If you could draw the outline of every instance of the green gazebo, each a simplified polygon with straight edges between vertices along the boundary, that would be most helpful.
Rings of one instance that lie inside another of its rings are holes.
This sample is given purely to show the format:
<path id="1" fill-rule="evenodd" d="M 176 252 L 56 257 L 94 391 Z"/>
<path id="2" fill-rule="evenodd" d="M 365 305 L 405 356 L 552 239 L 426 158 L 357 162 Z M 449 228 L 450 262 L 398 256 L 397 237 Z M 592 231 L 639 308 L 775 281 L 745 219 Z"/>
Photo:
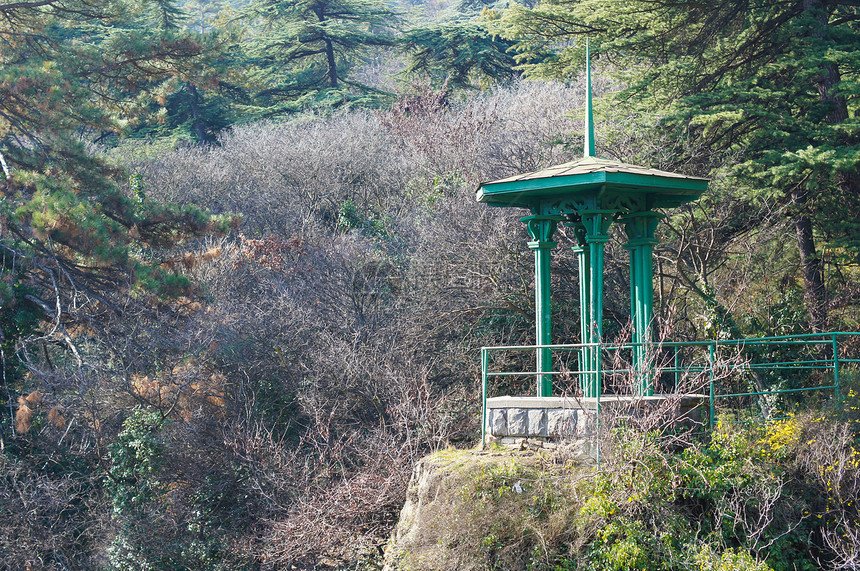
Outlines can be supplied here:
<path id="1" fill-rule="evenodd" d="M 552 240 L 559 223 L 573 227 L 577 242 L 574 250 L 578 256 L 580 283 L 581 342 L 584 346 L 580 380 L 583 396 L 594 397 L 600 392 L 600 346 L 602 330 L 604 245 L 612 222 L 623 224 L 628 240 L 625 247 L 630 253 L 631 297 L 631 317 L 633 328 L 634 365 L 642 365 L 651 336 L 653 313 L 653 249 L 656 244 L 655 229 L 663 215 L 655 210 L 675 207 L 695 200 L 707 189 L 708 179 L 661 171 L 597 157 L 595 153 L 591 90 L 590 63 L 587 55 L 586 116 L 584 154 L 583 158 L 537 171 L 480 184 L 476 199 L 491 206 L 529 208 L 531 215 L 521 218 L 531 239 L 527 244 L 535 253 L 535 308 L 538 382 L 536 396 L 552 396 L 551 374 L 552 364 L 550 351 L 551 339 L 550 285 L 550 255 L 558 243 Z M 653 394 L 650 377 L 645 374 L 639 390 L 646 395 Z"/>

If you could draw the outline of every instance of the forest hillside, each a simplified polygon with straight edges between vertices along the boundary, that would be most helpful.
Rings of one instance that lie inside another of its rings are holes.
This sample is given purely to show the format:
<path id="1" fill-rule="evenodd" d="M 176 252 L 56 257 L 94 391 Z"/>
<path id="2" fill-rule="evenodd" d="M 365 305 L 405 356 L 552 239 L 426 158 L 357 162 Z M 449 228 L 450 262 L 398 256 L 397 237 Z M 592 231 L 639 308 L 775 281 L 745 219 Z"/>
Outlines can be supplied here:
<path id="1" fill-rule="evenodd" d="M 767 401 L 773 424 L 726 417 L 713 434 L 671 434 L 622 424 L 609 433 L 602 467 L 573 465 L 563 449 L 540 460 L 463 461 L 450 514 L 461 514 L 458 540 L 436 542 L 439 552 L 420 560 L 389 545 L 418 460 L 449 467 L 480 441 L 481 346 L 534 344 L 534 264 L 519 210 L 487 207 L 474 200 L 478 183 L 565 162 L 583 155 L 584 38 L 591 44 L 598 156 L 712 179 L 700 201 L 666 212 L 654 258 L 655 307 L 664 337 L 684 341 L 860 330 L 860 40 L 860 12 L 852 1 L 811 0 L 766 4 L 596 0 L 529 3 L 345 0 L 176 1 L 172 0 L 36 0 L 0 4 L 0 568 L 17 569 L 377 569 L 387 561 L 402 568 L 653 569 L 857 569 L 860 564 L 858 373 L 845 369 L 841 400 L 828 395 Z M 617 228 L 606 246 L 604 335 L 623 339 L 630 316 L 629 257 Z M 576 256 L 567 246 L 553 251 L 553 339 L 574 342 L 580 333 Z M 860 358 L 860 343 L 848 337 L 842 354 Z M 572 228 L 559 227 L 560 242 L 575 244 Z"/>

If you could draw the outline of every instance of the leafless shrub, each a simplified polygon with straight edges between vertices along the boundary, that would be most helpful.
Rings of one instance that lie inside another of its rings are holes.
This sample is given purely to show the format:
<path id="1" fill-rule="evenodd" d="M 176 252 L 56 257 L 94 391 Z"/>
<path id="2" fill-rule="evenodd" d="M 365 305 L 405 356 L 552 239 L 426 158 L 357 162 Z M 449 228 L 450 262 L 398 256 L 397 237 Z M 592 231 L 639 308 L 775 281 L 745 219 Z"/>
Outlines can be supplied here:
<path id="1" fill-rule="evenodd" d="M 101 508 L 95 479 L 83 474 L 57 474 L 57 459 L 47 461 L 55 468 L 54 473 L 21 461 L 14 461 L 5 454 L 0 454 L 0 541 L 0 567 L 7 569 L 46 569 L 95 568 L 98 562 L 93 557 L 94 545 L 99 539 L 98 514 Z"/>
<path id="2" fill-rule="evenodd" d="M 143 175 L 150 199 L 179 203 L 194 203 L 216 212 L 232 212 L 244 215 L 246 231 L 255 234 L 275 233 L 285 237 L 297 231 L 313 234 L 319 225 L 334 226 L 339 208 L 349 198 L 363 209 L 375 208 L 404 186 L 413 169 L 405 156 L 396 152 L 388 135 L 372 114 L 352 112 L 326 119 L 310 116 L 291 122 L 260 122 L 235 128 L 219 137 L 220 146 L 203 149 L 187 147 L 145 162 L 133 161 L 128 166 Z"/>
<path id="3" fill-rule="evenodd" d="M 820 516 L 826 523 L 822 532 L 822 539 L 832 559 L 826 563 L 833 569 L 846 570 L 860 568 L 860 509 L 857 503 L 860 496 L 860 452 L 857 448 L 856 437 L 848 422 L 837 422 L 821 417 L 816 417 L 805 421 L 797 461 L 807 478 L 813 481 L 820 491 L 824 503 Z"/>
<path id="4" fill-rule="evenodd" d="M 364 450 L 350 450 L 354 454 L 365 457 L 368 463 L 340 478 L 330 478 L 299 498 L 282 517 L 270 523 L 263 560 L 270 566 L 280 568 L 291 565 L 314 566 L 322 555 L 330 560 L 353 559 L 367 551 L 380 555 L 388 532 L 396 520 L 410 472 L 409 467 L 414 459 L 392 447 L 390 438 L 381 433 L 377 438 L 361 439 L 360 445 L 368 447 Z"/>
<path id="5" fill-rule="evenodd" d="M 435 91 L 427 85 L 417 84 L 388 111 L 380 114 L 383 124 L 394 132 L 403 144 L 431 175 L 457 174 L 474 185 L 479 181 L 537 169 L 570 157 L 570 150 L 566 145 L 569 133 L 577 129 L 577 123 L 570 118 L 570 113 L 583 103 L 583 92 L 562 84 L 520 81 L 481 96 L 464 101 L 450 101 L 444 87 Z"/>
<path id="6" fill-rule="evenodd" d="M 227 441 L 250 472 L 249 489 L 264 508 L 267 534 L 261 544 L 251 543 L 245 548 L 278 565 L 334 555 L 357 541 L 374 550 L 385 538 L 402 496 L 409 464 L 421 455 L 473 431 L 470 411 L 478 404 L 463 386 L 464 373 L 440 355 L 439 348 L 473 311 L 478 311 L 482 284 L 428 259 L 425 248 L 441 238 L 437 231 L 417 225 L 396 248 L 359 232 L 334 235 L 322 245 L 301 239 L 249 238 L 202 245 L 200 252 L 220 251 L 218 256 L 199 255 L 191 273 L 214 300 L 190 319 L 213 336 L 213 357 L 232 381 L 231 411 L 245 423 Z M 275 383 L 280 393 L 294 395 L 275 428 L 260 417 L 259 408 L 268 406 L 260 383 Z M 454 255 L 463 235 L 457 225 L 449 225 L 444 247 Z M 466 345 L 449 347 L 445 355 L 471 361 Z M 295 434 L 288 443 L 277 438 L 287 420 Z M 448 262 L 467 265 L 469 260 L 462 252 Z M 319 541 L 320 528 L 325 528 L 331 541 Z M 434 270 L 441 270 L 434 280 L 422 279 Z M 461 308 L 458 301 L 469 299 L 470 307 Z M 397 224 L 413 224 L 409 217 Z"/>
<path id="7" fill-rule="evenodd" d="M 619 428 L 646 439 L 658 442 L 667 449 L 690 446 L 709 424 L 708 385 L 712 382 L 718 385 L 735 374 L 747 360 L 739 349 L 718 352 L 711 356 L 705 347 L 691 346 L 683 361 L 678 361 L 676 353 L 684 349 L 671 344 L 671 322 L 655 319 L 655 340 L 645 348 L 638 363 L 634 357 L 634 348 L 624 345 L 630 337 L 631 323 L 622 329 L 615 346 L 603 365 L 609 372 L 604 375 L 605 399 L 601 411 L 601 449 L 610 454 L 614 444 L 613 432 Z M 647 385 L 652 387 L 655 397 L 645 397 L 642 388 Z"/>

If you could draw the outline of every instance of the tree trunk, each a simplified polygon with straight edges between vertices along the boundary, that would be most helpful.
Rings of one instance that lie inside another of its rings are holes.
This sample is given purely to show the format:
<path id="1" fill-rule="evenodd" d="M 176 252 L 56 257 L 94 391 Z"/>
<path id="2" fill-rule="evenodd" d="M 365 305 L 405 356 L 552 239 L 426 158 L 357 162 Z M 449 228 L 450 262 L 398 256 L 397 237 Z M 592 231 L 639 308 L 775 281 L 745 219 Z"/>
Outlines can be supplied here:
<path id="1" fill-rule="evenodd" d="M 323 40 L 325 47 L 325 51 L 327 63 L 327 76 L 329 87 L 334 88 L 338 88 L 338 81 L 335 56 L 333 43 L 329 37 L 324 36 Z M 324 15 L 321 11 L 314 10 L 314 13 L 317 17 L 319 22 L 323 24 L 327 21 Z"/>
<path id="2" fill-rule="evenodd" d="M 208 142 L 206 137 L 205 126 L 199 110 L 199 94 L 194 84 L 190 83 L 189 82 L 188 87 L 190 110 L 192 121 L 192 128 L 194 133 L 198 140 L 198 145 L 203 146 Z"/>
<path id="3" fill-rule="evenodd" d="M 810 316 L 810 324 L 814 332 L 820 332 L 825 331 L 827 324 L 827 303 L 821 261 L 817 254 L 814 242 L 812 220 L 802 211 L 808 199 L 806 191 L 801 190 L 792 194 L 792 203 L 799 210 L 794 217 L 794 223 L 804 282 L 805 298 Z"/>
<path id="4" fill-rule="evenodd" d="M 326 54 L 328 67 L 328 74 L 329 86 L 333 88 L 338 87 L 338 82 L 335 57 L 334 53 L 333 44 L 330 39 L 325 39 Z"/>

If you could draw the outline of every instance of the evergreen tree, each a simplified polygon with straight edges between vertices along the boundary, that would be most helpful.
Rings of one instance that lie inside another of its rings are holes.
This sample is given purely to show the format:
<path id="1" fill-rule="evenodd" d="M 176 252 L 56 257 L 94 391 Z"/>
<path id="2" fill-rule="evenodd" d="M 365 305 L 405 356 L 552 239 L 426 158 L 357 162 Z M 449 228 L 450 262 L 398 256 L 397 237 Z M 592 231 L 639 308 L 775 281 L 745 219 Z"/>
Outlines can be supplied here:
<path id="1" fill-rule="evenodd" d="M 594 0 L 587 2 L 551 2 L 529 9 L 515 6 L 506 13 L 501 26 L 508 38 L 518 40 L 519 57 L 530 75 L 545 77 L 571 77 L 583 65 L 582 42 L 570 42 L 575 37 L 591 36 L 600 51 L 613 58 L 628 86 L 620 95 L 626 106 L 663 110 L 662 127 L 674 133 L 675 138 L 696 138 L 713 151 L 742 151 L 743 160 L 734 168 L 733 183 L 749 190 L 747 199 L 782 203 L 793 220 L 812 330 L 823 330 L 827 324 L 827 303 L 820 252 L 822 240 L 854 259 L 860 251 L 860 230 L 855 219 L 842 214 L 860 207 L 860 123 L 856 114 L 860 88 L 860 13 L 855 3 L 841 0 L 794 0 L 779 3 L 726 0 L 705 4 L 683 0 L 666 2 Z M 553 57 L 534 60 L 552 50 Z"/>
<path id="2" fill-rule="evenodd" d="M 252 13 L 264 24 L 255 45 L 256 61 L 263 73 L 262 80 L 271 86 L 262 90 L 262 96 L 280 100 L 295 100 L 320 93 L 340 93 L 336 97 L 349 98 L 348 89 L 367 94 L 372 89 L 350 78 L 350 73 L 364 51 L 370 46 L 389 46 L 393 44 L 392 28 L 397 22 L 397 15 L 378 0 L 260 0 L 254 5 Z"/>
<path id="3" fill-rule="evenodd" d="M 250 102 L 244 83 L 244 75 L 240 71 L 244 57 L 237 41 L 237 35 L 234 29 L 213 27 L 202 33 L 188 28 L 190 19 L 184 8 L 180 9 L 174 0 L 159 0 L 150 9 L 157 17 L 146 17 L 145 12 L 138 23 L 139 27 L 154 26 L 156 33 L 178 35 L 201 46 L 202 50 L 193 68 L 185 69 L 179 74 L 154 77 L 146 90 L 158 94 L 150 100 L 147 108 L 148 114 L 141 119 L 132 132 L 134 137 L 151 136 L 176 138 L 195 141 L 200 145 L 215 143 L 218 132 L 229 126 L 237 118 L 233 110 L 237 104 Z M 213 3 L 206 6 L 214 10 L 218 5 Z M 189 3 L 191 8 L 195 8 L 195 3 Z"/>
<path id="4" fill-rule="evenodd" d="M 38 332 L 38 343 L 64 348 L 80 362 L 72 326 L 82 325 L 93 334 L 104 332 L 134 296 L 179 294 L 188 287 L 187 279 L 159 267 L 156 249 L 175 244 L 186 236 L 207 232 L 221 223 L 197 209 L 156 205 L 147 200 L 139 180 L 124 189 L 122 172 L 87 152 L 81 137 L 122 130 L 128 121 L 137 119 L 143 108 L 140 101 L 152 98 L 172 78 L 192 73 L 207 47 L 167 25 L 175 14 L 166 3 L 105 2 L 99 4 L 70 0 L 0 5 L 0 151 L 5 166 L 0 186 L 0 341 L 4 382 L 11 382 L 18 372 L 15 355 L 27 356 L 27 343 Z M 163 26 L 140 29 L 129 25 L 151 16 Z"/>
<path id="5" fill-rule="evenodd" d="M 410 55 L 410 63 L 405 72 L 428 75 L 439 83 L 447 80 L 452 87 L 464 87 L 485 86 L 490 83 L 516 78 L 514 57 L 509 51 L 513 44 L 489 33 L 481 23 L 472 18 L 458 18 L 450 21 L 414 28 L 405 34 L 402 43 Z"/>

